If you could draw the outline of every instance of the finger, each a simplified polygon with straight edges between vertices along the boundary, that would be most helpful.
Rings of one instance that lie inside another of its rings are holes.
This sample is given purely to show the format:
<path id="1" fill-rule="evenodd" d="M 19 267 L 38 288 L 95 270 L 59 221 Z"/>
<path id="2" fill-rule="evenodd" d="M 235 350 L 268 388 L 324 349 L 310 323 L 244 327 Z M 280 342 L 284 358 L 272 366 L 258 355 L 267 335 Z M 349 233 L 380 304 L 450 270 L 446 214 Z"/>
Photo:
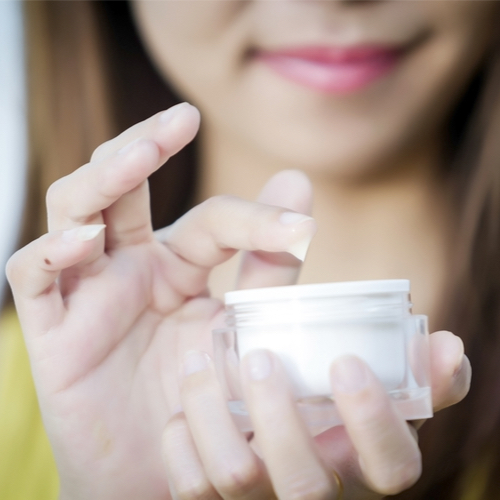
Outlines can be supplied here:
<path id="1" fill-rule="evenodd" d="M 292 285 L 297 281 L 302 261 L 285 253 L 271 253 L 259 251 L 245 252 L 242 257 L 236 288 L 242 289 L 247 288 L 256 288 L 270 286 Z M 301 214 L 311 215 L 312 203 L 312 190 L 310 182 L 306 175 L 296 170 L 285 170 L 272 177 L 264 187 L 258 198 L 258 202 L 290 209 Z"/>
<path id="2" fill-rule="evenodd" d="M 230 258 L 238 250 L 263 250 L 269 252 L 285 252 L 300 256 L 308 245 L 317 227 L 312 218 L 280 208 L 242 200 L 235 197 L 219 196 L 210 199 L 197 206 L 172 225 L 156 233 L 158 238 L 173 252 L 164 259 L 163 273 L 172 287 L 180 293 L 192 296 L 202 292 L 206 286 L 206 278 L 210 269 Z"/>
<path id="3" fill-rule="evenodd" d="M 91 158 L 91 162 L 100 161 L 116 153 L 121 149 L 126 147 L 134 141 L 140 138 L 148 138 L 162 144 L 165 151 L 176 150 L 176 138 L 166 137 L 163 132 L 163 127 L 168 127 L 171 122 L 174 122 L 174 127 L 178 127 L 180 123 L 175 123 L 179 114 L 186 112 L 191 113 L 195 120 L 199 122 L 199 113 L 197 109 L 188 103 L 184 102 L 176 105 L 164 111 L 159 112 L 143 121 L 136 124 L 122 132 L 122 133 L 97 147 L 94 151 Z"/>
<path id="4" fill-rule="evenodd" d="M 396 494 L 415 483 L 421 472 L 421 455 L 415 439 L 406 422 L 401 418 L 381 384 L 365 363 L 353 356 L 344 356 L 335 360 L 331 367 L 331 375 L 332 393 L 348 434 L 359 455 L 360 465 L 369 486 L 376 491 L 383 494 Z"/>
<path id="5" fill-rule="evenodd" d="M 256 350 L 246 355 L 242 361 L 241 370 L 245 403 L 250 415 L 257 444 L 266 466 L 278 498 L 304 498 L 313 499 L 336 498 L 338 493 L 336 484 L 326 470 L 316 451 L 314 444 L 297 411 L 285 374 L 279 361 L 271 352 L 264 350 Z"/>
<path id="6" fill-rule="evenodd" d="M 471 379 L 471 368 L 469 360 L 464 354 L 464 348 L 462 340 L 450 332 L 444 331 L 440 331 L 434 333 L 429 336 L 430 346 L 430 358 L 432 389 L 433 406 L 436 411 L 457 403 L 463 399 L 469 391 Z"/>
<path id="7" fill-rule="evenodd" d="M 205 471 L 192 437 L 184 414 L 178 413 L 170 419 L 163 434 L 162 449 L 170 489 L 174 499 L 203 499 L 208 500 L 221 498 L 210 482 Z"/>
<path id="8" fill-rule="evenodd" d="M 199 124 L 199 112 L 194 108 L 186 104 L 177 107 L 166 123 L 159 114 L 137 129 L 148 134 L 133 141 L 123 148 L 112 152 L 108 155 L 96 154 L 96 159 L 53 184 L 49 190 L 47 197 L 49 224 L 50 230 L 68 229 L 82 224 L 99 223 L 106 219 L 108 246 L 132 243 L 148 238 L 152 238 L 148 192 L 146 182 L 147 177 L 158 168 L 171 156 L 193 139 Z M 107 209 L 107 213 L 101 213 Z"/>
<path id="9" fill-rule="evenodd" d="M 267 499 L 271 491 L 269 480 L 260 461 L 251 449 L 244 435 L 237 429 L 227 408 L 227 402 L 217 381 L 214 369 L 207 355 L 199 351 L 189 351 L 184 358 L 184 378 L 181 388 L 181 400 L 192 437 L 211 483 L 223 498 Z"/>
<path id="10" fill-rule="evenodd" d="M 84 226 L 70 230 L 49 233 L 34 241 L 14 254 L 9 261 L 6 268 L 7 277 L 12 288 L 17 307 L 21 317 L 28 321 L 32 318 L 36 318 L 36 331 L 42 332 L 59 321 L 64 312 L 63 300 L 56 284 L 57 279 L 61 271 L 74 265 L 86 258 L 98 243 L 98 237 L 104 228 L 103 224 L 95 226 Z"/>

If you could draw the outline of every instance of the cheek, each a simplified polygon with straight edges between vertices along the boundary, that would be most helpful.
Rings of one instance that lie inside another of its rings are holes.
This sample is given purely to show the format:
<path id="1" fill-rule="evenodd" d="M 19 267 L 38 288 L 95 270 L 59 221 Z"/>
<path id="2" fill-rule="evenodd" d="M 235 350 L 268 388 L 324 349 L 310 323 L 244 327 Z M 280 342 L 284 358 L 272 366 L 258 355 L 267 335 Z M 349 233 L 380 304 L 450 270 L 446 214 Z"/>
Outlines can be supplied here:
<path id="1" fill-rule="evenodd" d="M 220 80 L 236 62 L 240 54 L 241 42 L 237 39 L 243 37 L 242 33 L 234 35 L 234 26 L 244 13 L 246 2 L 236 1 L 160 1 L 140 0 L 133 3 L 133 10 L 140 34 L 154 62 L 159 69 L 181 94 L 196 102 L 196 98 L 192 99 L 193 91 L 195 96 L 200 92 L 196 89 L 202 89 L 213 80 Z"/>
<path id="2" fill-rule="evenodd" d="M 244 8 L 244 2 L 220 1 L 209 1 L 205 0 L 199 1 L 186 0 L 166 1 L 137 0 L 132 2 L 132 11 L 141 32 L 150 43 L 161 44 L 164 36 L 185 37 L 186 39 L 199 40 L 214 38 L 226 31 L 235 18 Z"/>

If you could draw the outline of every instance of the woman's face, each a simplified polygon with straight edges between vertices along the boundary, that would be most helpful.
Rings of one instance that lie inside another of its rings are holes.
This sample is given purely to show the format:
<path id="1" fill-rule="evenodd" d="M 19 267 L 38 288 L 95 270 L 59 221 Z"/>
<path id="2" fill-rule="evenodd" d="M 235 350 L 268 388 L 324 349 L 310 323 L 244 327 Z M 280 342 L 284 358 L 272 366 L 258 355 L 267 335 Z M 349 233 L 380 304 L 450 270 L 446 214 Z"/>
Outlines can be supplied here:
<path id="1" fill-rule="evenodd" d="M 199 107 L 206 127 L 247 150 L 308 171 L 326 170 L 342 175 L 358 175 L 382 168 L 439 133 L 448 112 L 463 91 L 491 41 L 496 21 L 498 2 L 458 1 L 372 1 L 366 2 L 261 0 L 149 1 L 134 2 L 135 15 L 147 47 L 160 70 L 188 100 Z"/>

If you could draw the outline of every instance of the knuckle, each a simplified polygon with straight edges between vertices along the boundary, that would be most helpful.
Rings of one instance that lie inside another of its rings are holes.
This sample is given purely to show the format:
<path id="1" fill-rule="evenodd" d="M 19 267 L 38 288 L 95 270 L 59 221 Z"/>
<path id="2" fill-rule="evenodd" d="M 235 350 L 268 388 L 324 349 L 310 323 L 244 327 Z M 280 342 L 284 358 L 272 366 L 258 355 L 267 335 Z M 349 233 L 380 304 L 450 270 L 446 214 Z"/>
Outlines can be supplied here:
<path id="1" fill-rule="evenodd" d="M 20 250 L 11 256 L 8 260 L 5 267 L 5 274 L 10 285 L 14 286 L 18 280 L 17 279 L 22 268 L 23 267 L 21 263 L 22 259 L 21 257 Z"/>
<path id="2" fill-rule="evenodd" d="M 179 485 L 176 489 L 177 497 L 182 500 L 209 500 L 217 498 L 217 495 L 212 486 L 206 479 L 201 477 L 197 479 L 192 479 L 188 482 Z"/>
<path id="3" fill-rule="evenodd" d="M 251 459 L 238 463 L 234 463 L 221 474 L 213 481 L 218 491 L 231 497 L 238 497 L 243 496 L 255 488 L 258 483 L 261 479 L 261 471 L 256 459 Z"/>
<path id="4" fill-rule="evenodd" d="M 326 477 L 321 478 L 315 477 L 315 478 L 303 476 L 289 483 L 286 498 L 292 500 L 324 500 L 332 498 L 332 484 L 328 481 Z"/>
<path id="5" fill-rule="evenodd" d="M 65 182 L 66 176 L 57 180 L 50 185 L 47 191 L 46 196 L 46 203 L 47 207 L 57 207 L 61 202 L 61 198 L 62 194 L 67 189 L 63 186 L 67 183 Z"/>
<path id="6" fill-rule="evenodd" d="M 419 478 L 421 474 L 421 458 L 419 453 L 419 455 L 402 462 L 375 472 L 370 478 L 371 482 L 374 486 L 376 491 L 385 495 L 395 495 L 411 487 Z"/>
<path id="7" fill-rule="evenodd" d="M 93 152 L 91 156 L 91 161 L 95 161 L 101 159 L 107 155 L 110 149 L 110 140 L 99 145 Z"/>
<path id="8" fill-rule="evenodd" d="M 187 428 L 187 422 L 184 413 L 177 413 L 172 416 L 168 421 L 165 427 L 162 437 L 162 443 L 165 450 L 169 448 L 168 444 L 177 442 L 177 436 L 182 434 Z"/>
<path id="9" fill-rule="evenodd" d="M 219 195 L 213 196 L 207 199 L 200 204 L 200 208 L 209 212 L 213 212 L 214 211 L 218 212 L 221 208 L 233 202 L 238 198 L 231 195 L 222 194 L 224 195 Z"/>

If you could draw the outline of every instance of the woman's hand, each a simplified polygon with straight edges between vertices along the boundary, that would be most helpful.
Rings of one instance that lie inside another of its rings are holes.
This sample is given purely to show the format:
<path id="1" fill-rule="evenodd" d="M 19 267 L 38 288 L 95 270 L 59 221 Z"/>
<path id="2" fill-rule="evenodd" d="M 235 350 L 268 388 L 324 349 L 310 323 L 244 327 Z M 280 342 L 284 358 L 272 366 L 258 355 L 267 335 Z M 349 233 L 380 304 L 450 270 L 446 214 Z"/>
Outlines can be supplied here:
<path id="1" fill-rule="evenodd" d="M 49 233 L 14 254 L 7 269 L 27 344 L 44 422 L 55 453 L 61 480 L 61 497 L 75 499 L 165 499 L 170 491 L 178 498 L 336 498 L 340 477 L 345 487 L 345 498 L 372 498 L 407 487 L 419 474 L 420 460 L 413 430 L 397 416 L 375 378 L 363 367 L 365 385 L 354 392 L 335 382 L 346 368 L 336 364 L 332 370 L 332 385 L 346 425 L 311 438 L 296 413 L 280 365 L 274 357 L 259 352 L 245 360 L 246 388 L 256 436 L 250 442 L 235 429 L 206 353 L 211 354 L 211 329 L 220 325 L 222 304 L 207 293 L 207 278 L 212 268 L 230 258 L 238 249 L 245 250 L 237 287 L 291 284 L 296 280 L 302 258 L 316 226 L 307 215 L 311 200 L 310 185 L 297 171 L 278 174 L 266 185 L 257 204 L 230 197 L 217 197 L 199 205 L 171 226 L 154 234 L 150 222 L 147 177 L 195 136 L 200 118 L 196 109 L 184 103 L 135 126 L 96 149 L 91 162 L 53 185 L 48 194 Z M 433 379 L 436 409 L 458 401 L 467 391 L 469 368 L 459 341 L 450 334 L 440 333 L 431 336 Z"/>
<path id="2" fill-rule="evenodd" d="M 205 353 L 194 351 L 186 354 L 181 394 L 184 412 L 174 415 L 167 425 L 163 440 L 163 451 L 174 498 L 253 499 L 275 498 L 288 499 L 376 499 L 388 494 L 395 494 L 409 487 L 418 479 L 421 469 L 421 458 L 417 443 L 416 429 L 421 423 L 408 424 L 400 416 L 378 380 L 364 363 L 352 356 L 340 358 L 331 367 L 331 384 L 336 403 L 345 425 L 336 427 L 312 438 L 298 413 L 283 370 L 277 357 L 266 351 L 251 352 L 242 360 L 242 378 L 246 403 L 254 429 L 254 439 L 249 441 L 238 431 L 227 410 L 227 404 L 218 383 L 211 361 Z M 433 400 L 435 410 L 458 402 L 467 394 L 470 380 L 470 364 L 464 355 L 462 341 L 449 332 L 436 332 L 430 336 Z"/>
<path id="3" fill-rule="evenodd" d="M 300 261 L 289 254 L 302 255 L 316 228 L 313 219 L 282 208 L 225 197 L 210 199 L 155 236 L 151 228 L 147 177 L 195 136 L 200 121 L 197 109 L 182 103 L 137 125 L 96 149 L 91 162 L 55 183 L 47 194 L 49 233 L 14 254 L 7 269 L 25 337 L 43 417 L 61 477 L 61 498 L 82 499 L 166 499 L 169 491 L 161 453 L 161 437 L 168 420 L 180 408 L 179 377 L 183 355 L 192 349 L 211 352 L 211 331 L 220 321 L 222 304 L 207 294 L 207 278 L 212 268 L 231 257 L 239 249 L 264 252 L 249 253 L 241 274 L 241 283 L 248 283 L 264 274 L 277 284 L 295 279 Z M 306 185 L 292 201 L 298 209 L 310 202 Z M 308 184 L 300 174 L 286 173 L 298 185 Z M 290 252 L 274 261 L 268 252 Z"/>

